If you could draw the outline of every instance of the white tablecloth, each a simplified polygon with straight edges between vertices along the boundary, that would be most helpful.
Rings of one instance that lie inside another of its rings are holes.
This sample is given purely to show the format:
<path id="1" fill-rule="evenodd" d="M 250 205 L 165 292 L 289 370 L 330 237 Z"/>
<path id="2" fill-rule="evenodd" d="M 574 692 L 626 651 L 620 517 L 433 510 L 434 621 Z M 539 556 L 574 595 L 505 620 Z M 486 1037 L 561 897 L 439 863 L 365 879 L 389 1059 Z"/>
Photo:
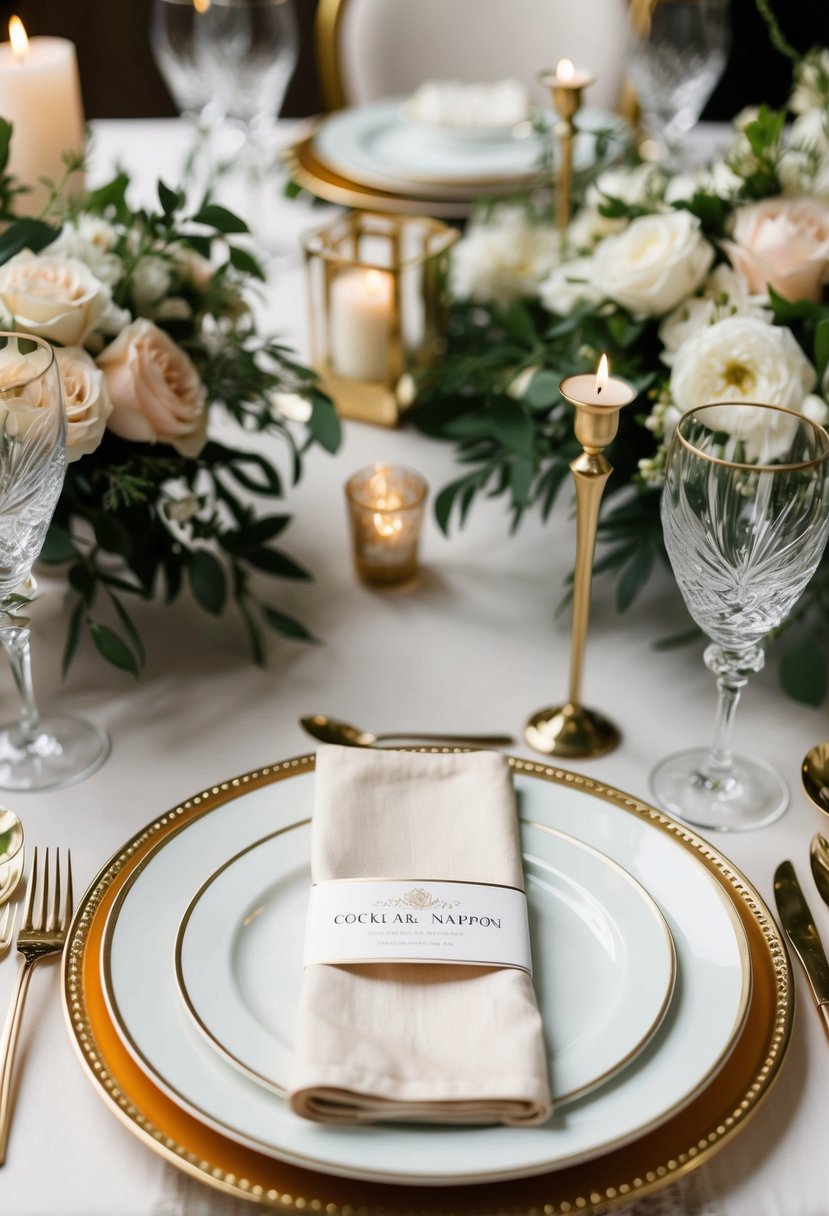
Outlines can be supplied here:
<path id="1" fill-rule="evenodd" d="M 287 498 L 295 517 L 283 544 L 317 574 L 313 585 L 272 583 L 275 600 L 308 623 L 325 644 L 315 648 L 272 639 L 268 669 L 252 666 L 237 620 L 208 618 L 186 600 L 172 607 L 140 606 L 135 614 L 148 647 L 148 666 L 138 683 L 106 666 L 86 644 L 65 683 L 59 673 L 65 620 L 60 583 L 48 585 L 33 612 L 36 685 L 41 706 L 88 715 L 111 733 L 113 755 L 92 779 L 56 793 L 7 797 L 24 819 L 29 843 L 71 846 L 79 891 L 126 838 L 161 811 L 216 781 L 310 748 L 296 721 L 300 714 L 324 711 L 376 729 L 511 731 L 518 737 L 529 712 L 564 696 L 569 660 L 569 616 L 554 614 L 573 557 L 574 531 L 565 496 L 547 527 L 531 516 L 512 538 L 503 501 L 477 505 L 466 528 L 447 539 L 426 519 L 422 580 L 408 591 L 374 592 L 355 581 L 349 553 L 342 488 L 348 473 L 374 460 L 400 461 L 423 471 L 436 491 L 454 475 L 451 449 L 408 430 L 390 431 L 349 423 L 339 455 L 312 452 L 302 482 Z M 8 1216 L 234 1216 L 249 1210 L 180 1175 L 131 1136 L 93 1092 L 70 1046 L 59 1001 L 58 967 L 44 965 L 34 976 L 21 1045 L 18 1094 L 7 1163 L 0 1173 L 0 1212 Z M 616 615 L 610 582 L 596 580 L 583 696 L 622 726 L 623 746 L 604 758 L 570 766 L 647 799 L 649 770 L 666 752 L 710 738 L 715 691 L 698 646 L 659 654 L 652 642 L 688 624 L 670 575 L 659 573 L 626 616 Z M 822 1156 L 829 1077 L 829 1048 L 800 971 L 794 970 L 799 1006 L 792 1045 L 779 1084 L 743 1133 L 688 1181 L 641 1207 L 641 1212 L 736 1216 L 826 1216 L 829 1206 Z M 780 692 L 776 655 L 749 688 L 737 721 L 737 743 L 760 752 L 785 775 L 793 791 L 790 811 L 776 826 L 716 841 L 771 902 L 773 870 L 782 857 L 791 857 L 828 941 L 829 911 L 818 899 L 808 868 L 808 842 L 820 819 L 799 788 L 799 764 L 806 749 L 829 732 L 826 711 L 798 707 Z M 177 122 L 99 123 L 93 174 L 120 157 L 148 188 L 156 174 L 176 182 L 186 144 Z M 296 268 L 281 275 L 268 308 L 273 327 L 302 344 L 301 276 Z M 287 235 L 324 221 L 325 213 L 273 198 L 274 217 Z M 18 704 L 9 675 L 0 682 L 0 714 L 14 716 Z M 0 1009 L 4 1008 L 16 973 L 10 957 L 0 963 Z M 533 755 L 520 741 L 516 753 Z"/>

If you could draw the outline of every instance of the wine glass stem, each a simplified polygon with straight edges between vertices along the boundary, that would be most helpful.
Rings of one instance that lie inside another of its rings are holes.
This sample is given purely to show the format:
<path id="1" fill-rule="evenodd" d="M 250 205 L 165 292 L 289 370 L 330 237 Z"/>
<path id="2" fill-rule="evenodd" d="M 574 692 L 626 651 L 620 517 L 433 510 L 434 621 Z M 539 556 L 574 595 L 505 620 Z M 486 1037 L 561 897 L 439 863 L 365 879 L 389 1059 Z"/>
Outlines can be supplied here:
<path id="1" fill-rule="evenodd" d="M 7 656 L 21 700 L 21 706 L 19 718 L 19 728 L 23 744 L 28 746 L 36 741 L 40 728 L 40 715 L 35 701 L 31 671 L 30 629 L 20 624 L 0 629 L 0 641 Z"/>
<path id="2" fill-rule="evenodd" d="M 762 668 L 764 660 L 763 651 L 757 646 L 747 651 L 733 652 L 712 644 L 705 650 L 705 663 L 717 678 L 718 700 L 715 723 L 714 738 L 702 774 L 703 780 L 714 788 L 724 788 L 733 777 L 734 763 L 731 745 L 735 717 L 742 691 L 751 675 Z"/>

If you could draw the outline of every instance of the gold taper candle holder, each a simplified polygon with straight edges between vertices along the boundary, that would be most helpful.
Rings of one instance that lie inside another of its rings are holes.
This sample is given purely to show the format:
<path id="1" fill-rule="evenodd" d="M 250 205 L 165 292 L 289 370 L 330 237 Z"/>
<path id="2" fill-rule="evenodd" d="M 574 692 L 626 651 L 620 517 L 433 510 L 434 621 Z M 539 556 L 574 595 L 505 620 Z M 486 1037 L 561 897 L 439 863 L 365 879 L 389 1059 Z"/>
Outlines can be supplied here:
<path id="1" fill-rule="evenodd" d="M 621 739 L 619 729 L 603 715 L 581 705 L 581 681 L 589 618 L 593 564 L 600 504 L 606 482 L 613 469 L 602 452 L 617 434 L 620 410 L 634 399 L 636 392 L 625 382 L 616 378 L 602 381 L 600 374 L 568 377 L 560 383 L 561 394 L 575 409 L 575 434 L 584 451 L 569 464 L 575 487 L 577 515 L 569 698 L 566 703 L 540 710 L 529 719 L 525 728 L 525 739 L 530 746 L 543 754 L 573 758 L 597 756 L 613 749 Z"/>
<path id="2" fill-rule="evenodd" d="M 564 241 L 569 226 L 572 185 L 573 139 L 575 129 L 573 120 L 581 107 L 583 90 L 595 81 L 595 77 L 584 71 L 576 68 L 569 59 L 562 59 L 555 69 L 546 69 L 539 73 L 539 81 L 550 90 L 554 107 L 560 119 L 553 130 L 559 141 L 560 155 L 556 186 L 556 222 Z"/>

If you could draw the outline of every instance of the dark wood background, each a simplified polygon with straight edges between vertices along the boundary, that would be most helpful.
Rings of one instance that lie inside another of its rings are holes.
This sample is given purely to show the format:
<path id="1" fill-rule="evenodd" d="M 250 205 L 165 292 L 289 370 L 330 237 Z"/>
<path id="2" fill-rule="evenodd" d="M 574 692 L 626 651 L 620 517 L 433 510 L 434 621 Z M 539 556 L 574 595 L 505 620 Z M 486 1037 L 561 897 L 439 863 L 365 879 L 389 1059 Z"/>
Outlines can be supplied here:
<path id="1" fill-rule="evenodd" d="M 0 38 L 4 38 L 9 15 L 18 12 L 30 34 L 53 34 L 68 37 L 77 45 L 87 117 L 144 117 L 172 115 L 176 110 L 152 59 L 149 43 L 150 0 L 0 0 Z M 705 118 L 727 119 L 743 106 L 761 101 L 781 104 L 790 91 L 791 65 L 770 44 L 754 0 L 731 0 L 734 37 L 727 71 L 706 110 Z M 282 111 L 287 117 L 317 113 L 321 106 L 313 49 L 312 29 L 317 0 L 294 0 L 301 36 L 301 56 Z M 771 0 L 787 38 L 801 51 L 818 42 L 829 46 L 829 0 Z"/>

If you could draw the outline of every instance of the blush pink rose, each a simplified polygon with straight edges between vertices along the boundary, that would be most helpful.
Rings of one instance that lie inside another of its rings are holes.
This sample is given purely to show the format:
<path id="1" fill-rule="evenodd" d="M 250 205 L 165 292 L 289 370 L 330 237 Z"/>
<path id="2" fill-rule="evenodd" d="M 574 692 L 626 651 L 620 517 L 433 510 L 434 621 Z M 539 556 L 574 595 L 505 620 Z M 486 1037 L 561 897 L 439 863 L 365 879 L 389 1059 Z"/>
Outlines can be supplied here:
<path id="1" fill-rule="evenodd" d="M 792 302 L 799 299 L 820 302 L 823 284 L 829 280 L 829 206 L 817 200 L 778 197 L 743 207 L 736 212 L 732 241 L 722 243 L 733 266 L 742 273 L 755 293 L 765 292 L 769 285 L 780 295 Z"/>
<path id="2" fill-rule="evenodd" d="M 197 371 L 187 354 L 162 330 L 151 321 L 142 318 L 132 322 L 98 357 L 97 361 L 104 373 L 113 407 L 107 426 L 113 433 L 128 440 L 148 443 L 163 442 L 171 445 L 183 456 L 190 458 L 197 456 L 205 443 L 207 422 L 206 391 Z"/>

